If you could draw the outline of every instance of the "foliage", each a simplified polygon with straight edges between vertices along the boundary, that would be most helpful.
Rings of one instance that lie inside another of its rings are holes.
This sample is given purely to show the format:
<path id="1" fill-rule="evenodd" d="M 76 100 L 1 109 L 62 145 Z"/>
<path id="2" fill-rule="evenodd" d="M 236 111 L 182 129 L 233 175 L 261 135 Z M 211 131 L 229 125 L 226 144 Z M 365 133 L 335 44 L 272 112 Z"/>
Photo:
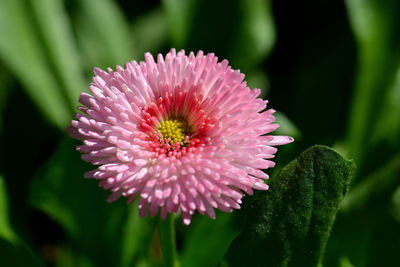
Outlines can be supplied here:
<path id="1" fill-rule="evenodd" d="M 251 202 L 245 225 L 236 239 L 231 244 L 227 253 L 227 266 L 244 266 L 248 263 L 252 266 L 316 266 L 320 263 L 339 205 L 347 192 L 350 180 L 355 169 L 354 163 L 345 160 L 332 149 L 322 146 L 313 146 L 305 151 L 297 158 L 282 169 L 270 182 L 272 192 L 260 192 Z"/>
<path id="2" fill-rule="evenodd" d="M 397 251 L 400 246 L 400 224 L 400 50 L 400 2 L 396 0 L 295 1 L 245 0 L 172 0 L 135 2 L 119 0 L 0 0 L 0 143 L 2 150 L 0 161 L 0 255 L 4 266 L 161 266 L 160 239 L 155 218 L 139 218 L 136 205 L 126 205 L 122 199 L 110 205 L 105 202 L 108 193 L 96 187 L 96 182 L 83 179 L 83 173 L 92 167 L 82 161 L 74 147 L 78 144 L 68 137 L 65 131 L 76 109 L 79 92 L 87 90 L 93 67 L 108 68 L 132 60 L 142 60 L 144 52 L 165 53 L 171 46 L 188 51 L 204 50 L 230 60 L 230 64 L 245 73 L 250 88 L 262 88 L 263 95 L 278 112 L 277 119 L 281 126 L 276 133 L 295 136 L 295 143 L 279 150 L 276 160 L 277 166 L 270 172 L 270 190 L 244 199 L 243 209 L 230 214 L 218 212 L 216 220 L 196 215 L 189 228 L 176 221 L 178 250 L 182 266 L 329 266 L 394 266 L 398 261 Z M 358 168 L 342 157 L 354 160 Z M 336 151 L 314 143 L 333 147 Z"/>

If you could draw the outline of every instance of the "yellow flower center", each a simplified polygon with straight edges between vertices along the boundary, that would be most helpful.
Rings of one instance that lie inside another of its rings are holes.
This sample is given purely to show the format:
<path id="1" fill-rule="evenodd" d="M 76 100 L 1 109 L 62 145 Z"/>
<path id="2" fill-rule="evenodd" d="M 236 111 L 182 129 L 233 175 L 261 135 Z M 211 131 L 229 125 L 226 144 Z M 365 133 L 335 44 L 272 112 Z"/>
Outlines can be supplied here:
<path id="1" fill-rule="evenodd" d="M 170 139 L 172 144 L 177 142 L 181 143 L 185 141 L 185 136 L 190 136 L 191 132 L 191 130 L 186 121 L 186 120 L 179 118 L 169 118 L 171 119 L 164 120 L 159 128 L 159 130 L 165 140 Z"/>

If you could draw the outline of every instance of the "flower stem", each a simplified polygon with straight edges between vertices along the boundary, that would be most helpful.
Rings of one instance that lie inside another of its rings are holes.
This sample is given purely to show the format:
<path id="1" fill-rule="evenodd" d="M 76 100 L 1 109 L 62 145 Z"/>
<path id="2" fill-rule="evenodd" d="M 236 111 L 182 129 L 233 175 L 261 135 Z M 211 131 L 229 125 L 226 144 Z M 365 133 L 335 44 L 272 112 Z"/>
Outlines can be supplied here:
<path id="1" fill-rule="evenodd" d="M 163 264 L 164 267 L 179 267 L 179 262 L 176 247 L 175 227 L 174 220 L 174 214 L 169 214 L 167 218 L 163 220 L 159 217 L 159 228 L 161 247 L 162 250 Z"/>

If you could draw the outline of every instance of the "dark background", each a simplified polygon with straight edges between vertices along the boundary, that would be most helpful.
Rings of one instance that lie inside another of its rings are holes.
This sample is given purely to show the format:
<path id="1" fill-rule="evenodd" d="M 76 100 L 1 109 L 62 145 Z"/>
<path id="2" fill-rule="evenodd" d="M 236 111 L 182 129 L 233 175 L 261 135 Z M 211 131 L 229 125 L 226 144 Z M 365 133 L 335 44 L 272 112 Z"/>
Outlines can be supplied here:
<path id="1" fill-rule="evenodd" d="M 79 93 L 88 89 L 94 65 L 103 69 L 132 60 L 142 60 L 145 52 L 166 54 L 171 47 L 193 51 L 213 52 L 221 59 L 228 59 L 232 67 L 245 73 L 250 88 L 262 88 L 264 98 L 269 100 L 269 106 L 277 110 L 277 119 L 281 126 L 277 133 L 294 136 L 295 142 L 279 150 L 276 157 L 277 166 L 274 173 L 308 147 L 317 143 L 333 147 L 346 157 L 354 160 L 358 167 L 357 174 L 337 216 L 323 261 L 325 266 L 393 266 L 400 263 L 397 254 L 400 243 L 400 3 L 395 0 L 300 1 L 192 0 L 138 1 L 84 0 L 0 0 L 0 256 L 13 265 L 44 264 L 51 266 L 159 266 L 161 261 L 158 232 L 155 228 L 156 219 L 138 219 L 136 204 L 127 206 L 122 199 L 110 205 L 105 202 L 108 193 L 97 187 L 95 181 L 83 179 L 83 173 L 92 167 L 81 161 L 74 148 L 78 143 L 68 137 L 65 129 L 73 118 Z M 216 221 L 196 215 L 191 226 L 185 227 L 177 220 L 178 242 L 182 266 L 216 266 L 231 241 L 238 233 L 237 215 L 218 213 Z"/>

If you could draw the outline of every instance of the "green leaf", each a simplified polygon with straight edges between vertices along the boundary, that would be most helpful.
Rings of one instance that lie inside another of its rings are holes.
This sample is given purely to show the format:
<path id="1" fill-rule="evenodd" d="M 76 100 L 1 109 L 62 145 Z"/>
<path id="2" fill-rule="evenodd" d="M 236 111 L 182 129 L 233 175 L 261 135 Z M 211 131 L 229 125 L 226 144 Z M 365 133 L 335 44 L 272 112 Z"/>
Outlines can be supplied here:
<path id="1" fill-rule="evenodd" d="M 45 213 L 62 227 L 67 234 L 72 252 L 68 252 L 71 261 L 82 262 L 81 265 L 108 266 L 112 265 L 125 266 L 133 266 L 139 261 L 146 262 L 148 255 L 148 250 L 155 227 L 155 220 L 148 218 L 139 218 L 136 202 L 128 205 L 122 199 L 113 203 L 106 203 L 107 197 L 110 193 L 97 186 L 97 180 L 83 179 L 83 174 L 93 167 L 81 160 L 80 154 L 74 149 L 78 142 L 66 137 L 60 144 L 55 153 L 40 171 L 34 177 L 30 189 L 29 201 L 31 205 Z M 72 250 L 78 248 L 77 252 Z"/>
<path id="2" fill-rule="evenodd" d="M 8 200 L 6 186 L 4 178 L 0 175 L 0 238 L 7 240 L 12 243 L 16 243 L 17 241 L 17 237 L 14 231 L 13 231 L 9 222 Z"/>
<path id="3" fill-rule="evenodd" d="M 400 154 L 398 153 L 375 171 L 368 175 L 353 186 L 342 202 L 339 213 L 332 232 L 332 238 L 329 240 L 324 261 L 324 266 L 330 267 L 338 266 L 338 260 L 342 257 L 348 258 L 351 263 L 356 266 L 392 266 L 399 259 L 396 251 L 399 241 L 395 238 L 390 238 L 390 236 L 397 236 L 395 233 L 399 231 L 399 221 L 394 221 L 399 218 L 400 210 L 395 204 L 396 189 L 400 182 Z"/>
<path id="4" fill-rule="evenodd" d="M 332 149 L 324 146 L 312 146 L 281 170 L 279 174 L 271 179 L 269 191 L 259 193 L 253 200 L 249 209 L 244 228 L 240 234 L 232 243 L 226 255 L 226 265 L 231 266 L 317 266 L 321 261 L 326 243 L 340 203 L 347 191 L 349 183 L 355 168 L 354 163 L 344 159 Z"/>
<path id="5" fill-rule="evenodd" d="M 132 25 L 133 36 L 135 36 L 134 42 L 137 56 L 141 58 L 143 57 L 144 53 L 149 52 L 154 55 L 161 52 L 163 48 L 167 42 L 167 30 L 165 14 L 160 8 L 155 8 L 147 13 L 135 19 Z"/>
<path id="6" fill-rule="evenodd" d="M 233 225 L 232 221 L 233 217 L 232 214 L 222 213 L 218 213 L 216 221 L 204 216 L 196 216 L 193 220 L 183 242 L 184 246 L 180 256 L 182 266 L 200 267 L 207 266 L 217 266 L 221 260 L 234 237 L 238 234 L 239 230 Z"/>
<path id="7" fill-rule="evenodd" d="M 341 257 L 340 262 L 340 267 L 355 267 L 353 264 L 352 265 L 348 258 L 344 257 Z"/>
<path id="8" fill-rule="evenodd" d="M 25 244 L 17 235 L 12 228 L 9 221 L 8 199 L 5 181 L 3 177 L 0 174 L 0 254 L 2 265 L 7 266 L 44 266 L 32 252 Z"/>
<path id="9" fill-rule="evenodd" d="M 346 257 L 355 266 L 365 267 L 384 266 L 398 266 L 398 249 L 400 245 L 400 239 L 397 238 L 400 234 L 399 222 L 395 221 L 393 217 L 389 213 L 387 208 L 388 200 L 384 201 L 380 201 L 368 207 L 368 213 L 363 210 L 356 210 L 350 214 L 346 214 L 342 213 L 338 214 L 334 227 L 332 231 L 332 236 L 328 243 L 324 259 L 324 266 L 329 267 L 335 267 L 339 265 L 341 258 Z"/>
<path id="10" fill-rule="evenodd" d="M 7 104 L 8 96 L 10 95 L 12 83 L 13 82 L 12 78 L 10 74 L 0 62 L 0 67 L 2 70 L 0 73 L 0 133 L 2 133 L 3 127 L 3 119 L 4 121 L 3 115 L 4 117 L 3 112 Z"/>
<path id="11" fill-rule="evenodd" d="M 271 7 L 271 1 L 259 0 L 248 1 L 246 0 L 241 0 L 239 3 L 239 10 L 241 13 L 239 25 L 238 29 L 235 34 L 236 34 L 235 41 L 232 45 L 232 56 L 231 60 L 245 72 L 250 71 L 263 61 L 272 49 L 275 43 L 276 38 L 275 27 Z"/>
<path id="12" fill-rule="evenodd" d="M 144 218 L 139 217 L 139 214 L 137 205 L 137 201 L 133 202 L 127 210 L 127 217 L 123 224 L 122 242 L 121 255 L 121 262 L 120 267 L 126 267 L 133 266 L 140 261 L 144 262 L 148 260 L 148 256 L 150 244 L 152 240 L 153 233 L 155 229 L 156 225 L 156 220 L 152 219 L 148 217 Z"/>
<path id="13" fill-rule="evenodd" d="M 242 0 L 231 1 L 227 0 L 222 1 L 204 0 L 163 0 L 163 6 L 166 14 L 166 18 L 170 37 L 172 41 L 172 45 L 178 48 L 183 48 L 193 51 L 202 50 L 208 53 L 213 52 L 221 58 L 226 58 L 230 60 L 234 68 L 239 68 L 245 73 L 253 72 L 256 68 L 269 53 L 275 43 L 275 28 L 272 15 L 270 1 L 256 0 L 252 1 Z"/>
<path id="14" fill-rule="evenodd" d="M 165 12 L 169 35 L 173 46 L 179 49 L 183 48 L 196 53 L 199 49 L 207 53 L 214 53 L 221 59 L 229 59 L 231 66 L 235 69 L 239 69 L 247 75 L 247 81 L 251 88 L 260 88 L 262 91 L 262 97 L 265 97 L 269 84 L 268 77 L 262 72 L 258 70 L 260 64 L 268 55 L 272 51 L 276 38 L 275 27 L 272 12 L 271 1 L 257 0 L 250 1 L 244 0 L 237 0 L 233 1 L 225 0 L 221 1 L 205 0 L 164 0 L 163 5 Z"/>
<path id="15" fill-rule="evenodd" d="M 57 247 L 57 256 L 55 260 L 54 266 L 57 267 L 69 267 L 73 266 L 80 267 L 94 267 L 94 265 L 85 255 L 81 254 L 80 254 L 75 251 L 70 247 L 62 246 L 62 245 Z"/>
<path id="16" fill-rule="evenodd" d="M 398 186 L 394 193 L 392 197 L 391 210 L 392 215 L 395 220 L 400 224 L 400 185 L 398 185 Z"/>
<path id="17" fill-rule="evenodd" d="M 384 215 L 379 217 L 373 231 L 373 237 L 371 240 L 371 245 L 369 249 L 366 254 L 368 255 L 366 267 L 384 266 L 397 266 L 399 262 L 399 256 L 400 238 L 398 238 L 400 235 L 400 230 L 399 223 L 396 221 L 387 213 Z"/>
<path id="18" fill-rule="evenodd" d="M 276 121 L 280 126 L 276 131 L 277 134 L 281 135 L 285 135 L 293 137 L 296 140 L 301 139 L 302 136 L 300 131 L 296 125 L 283 113 L 281 112 L 277 112 L 273 115 L 275 115 Z"/>
<path id="19" fill-rule="evenodd" d="M 370 203 L 379 198 L 385 197 L 391 194 L 398 184 L 400 184 L 400 152 L 377 170 L 352 187 L 349 193 L 341 204 L 341 212 L 350 213 L 357 209 L 358 210 L 363 210 L 368 207 Z"/>
<path id="20" fill-rule="evenodd" d="M 83 177 L 84 172 L 89 170 L 91 166 L 82 161 L 79 154 L 75 149 L 77 143 L 68 137 L 62 141 L 55 153 L 52 157 L 38 173 L 34 177 L 31 184 L 29 200 L 31 205 L 45 213 L 63 228 L 72 243 L 74 248 L 80 248 L 74 253 L 84 255 L 89 258 L 95 266 L 110 266 L 120 257 L 121 251 L 123 223 L 127 214 L 127 206 L 123 200 L 112 203 L 107 203 L 106 199 L 109 193 L 97 186 L 97 181 L 85 179 Z"/>
<path id="21" fill-rule="evenodd" d="M 20 245 L 16 245 L 1 238 L 0 239 L 0 251 L 2 266 L 30 266 L 34 267 L 39 266 L 46 266 L 38 260 L 25 246 Z"/>
<path id="22" fill-rule="evenodd" d="M 83 71 L 82 67 L 76 46 L 75 40 L 72 33 L 71 23 L 67 14 L 62 0 L 31 0 L 30 3 L 33 8 L 33 13 L 37 21 L 44 40 L 46 49 L 55 68 L 54 71 L 60 79 L 71 107 L 74 110 L 77 105 L 80 92 L 87 88 L 87 84 L 83 78 Z"/>
<path id="23" fill-rule="evenodd" d="M 176 48 L 183 48 L 187 40 L 189 33 L 193 17 L 194 9 L 196 0 L 163 0 L 162 2 L 166 14 L 166 18 L 168 27 L 168 32 L 170 36 L 172 42 L 172 46 Z"/>
<path id="24" fill-rule="evenodd" d="M 270 83 L 269 78 L 264 70 L 253 70 L 250 72 L 246 72 L 246 80 L 247 84 L 250 89 L 258 88 L 261 89 L 261 93 L 259 97 L 265 99 L 270 91 Z"/>
<path id="25" fill-rule="evenodd" d="M 45 59 L 46 58 L 42 47 L 36 35 L 36 30 L 34 29 L 32 21 L 30 21 L 28 12 L 25 5 L 20 1 L 8 0 L 0 1 L 0 58 L 4 63 L 19 79 L 28 94 L 46 117 L 54 124 L 61 128 L 65 128 L 70 119 L 70 110 L 60 89 L 54 77 L 54 74 Z"/>
<path id="26" fill-rule="evenodd" d="M 387 104 L 384 100 L 388 96 L 396 77 L 399 68 L 400 52 L 400 40 L 398 37 L 398 26 L 400 22 L 400 2 L 395 0 L 384 1 L 378 0 L 347 0 L 346 3 L 351 24 L 358 43 L 359 53 L 358 73 L 356 78 L 355 93 L 353 97 L 353 104 L 351 108 L 348 134 L 349 148 L 350 154 L 358 162 L 362 162 L 367 153 L 365 153 L 371 146 L 371 130 L 377 127 L 380 119 L 390 120 L 388 121 L 398 120 L 399 113 L 386 113 L 384 118 L 380 117 L 381 111 Z"/>
<path id="27" fill-rule="evenodd" d="M 384 103 L 378 119 L 377 124 L 373 131 L 372 142 L 377 143 L 382 140 L 387 140 L 390 146 L 395 146 L 400 147 L 399 137 L 400 135 L 400 77 L 400 64 L 398 64 L 397 70 L 393 78 L 394 78 L 393 84 L 389 86 L 384 97 Z"/>
<path id="28" fill-rule="evenodd" d="M 115 2 L 110 0 L 88 0 L 84 1 L 75 1 L 79 9 L 77 19 L 75 22 L 75 27 L 82 50 L 82 56 L 87 63 L 87 67 L 92 68 L 95 66 L 103 68 L 114 66 L 118 64 L 122 65 L 136 57 L 136 52 L 133 46 L 133 39 L 129 29 L 129 26 L 124 17 L 123 13 Z"/>

